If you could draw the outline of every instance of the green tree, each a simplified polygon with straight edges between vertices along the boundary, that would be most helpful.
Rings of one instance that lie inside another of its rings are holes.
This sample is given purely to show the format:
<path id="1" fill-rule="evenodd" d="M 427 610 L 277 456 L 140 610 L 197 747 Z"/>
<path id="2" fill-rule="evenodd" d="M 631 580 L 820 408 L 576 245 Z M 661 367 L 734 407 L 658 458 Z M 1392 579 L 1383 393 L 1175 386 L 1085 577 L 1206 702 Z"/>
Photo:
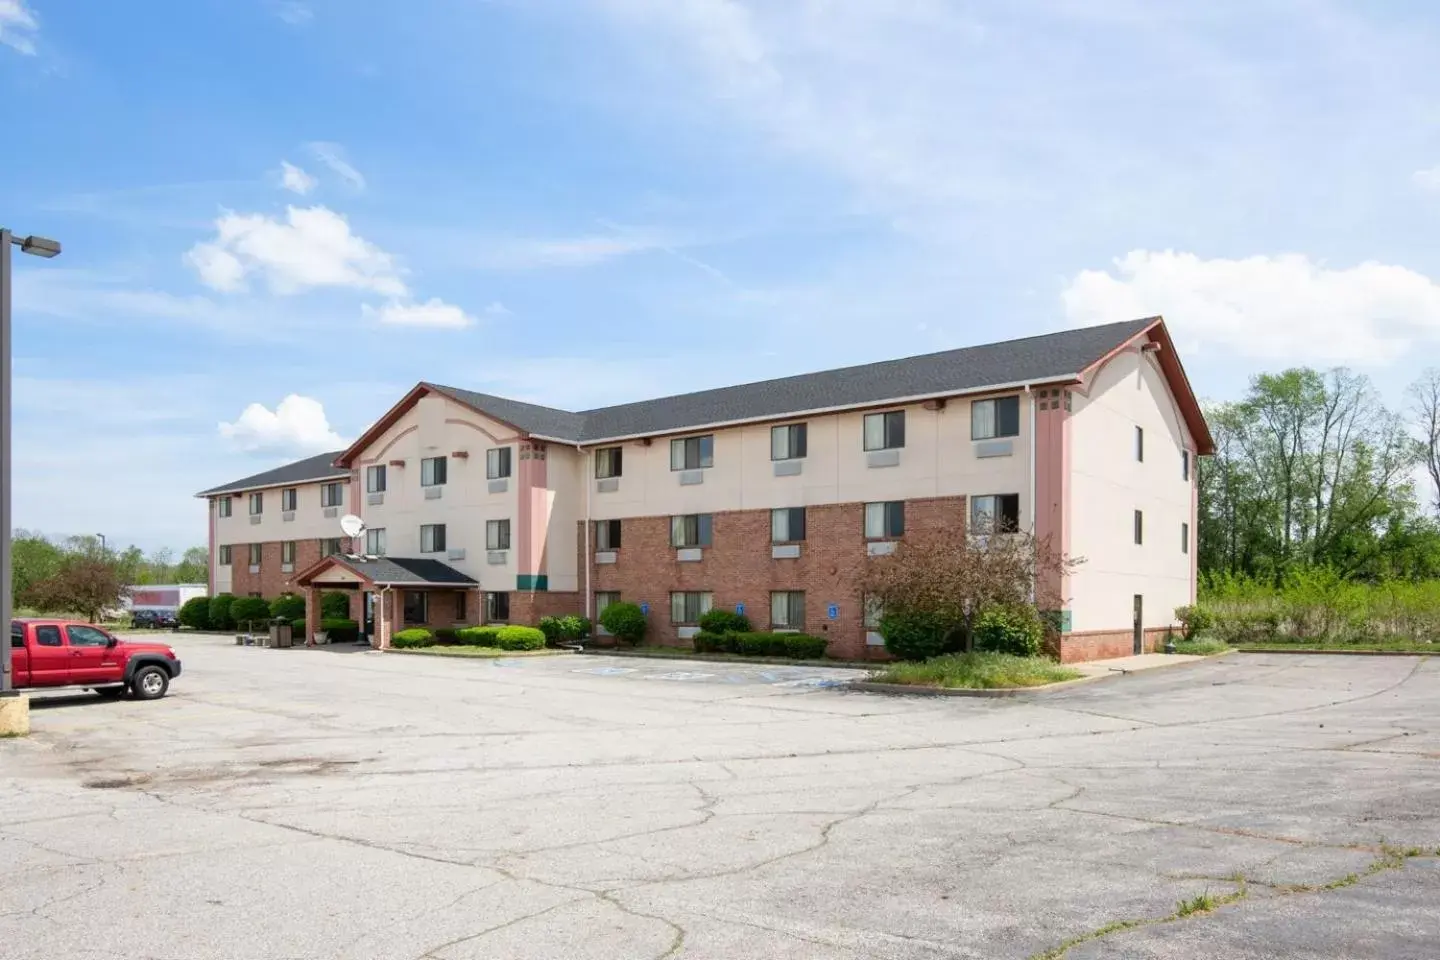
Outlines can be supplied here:
<path id="1" fill-rule="evenodd" d="M 12 594 L 16 602 L 23 605 L 29 605 L 29 595 L 33 585 L 54 575 L 59 569 L 66 556 L 60 547 L 39 533 L 16 529 L 12 542 Z"/>
<path id="2" fill-rule="evenodd" d="M 185 602 L 180 608 L 177 614 L 177 618 L 182 625 L 198 630 L 206 630 L 210 628 L 210 598 L 204 597 L 193 597 Z"/>
<path id="3" fill-rule="evenodd" d="M 54 614 L 78 613 L 91 622 L 98 622 L 104 612 L 117 606 L 128 593 L 128 587 L 120 577 L 116 564 L 96 556 L 73 556 L 65 559 L 54 574 L 31 585 L 27 592 L 26 602 L 45 612 Z"/>

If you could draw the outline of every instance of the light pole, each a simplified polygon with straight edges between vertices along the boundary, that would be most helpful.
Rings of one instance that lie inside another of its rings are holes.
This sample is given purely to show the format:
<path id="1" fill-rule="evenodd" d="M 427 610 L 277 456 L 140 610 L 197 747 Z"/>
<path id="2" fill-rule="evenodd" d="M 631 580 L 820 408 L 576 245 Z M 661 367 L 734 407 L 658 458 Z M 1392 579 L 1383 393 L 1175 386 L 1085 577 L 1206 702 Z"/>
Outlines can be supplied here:
<path id="1" fill-rule="evenodd" d="M 0 227 L 0 698 L 15 696 L 12 674 L 11 629 L 13 605 L 12 521 L 11 517 L 12 481 L 12 427 L 13 415 L 11 374 L 12 300 L 11 245 L 19 246 L 22 252 L 48 259 L 57 256 L 62 250 L 59 242 L 36 236 L 16 237 L 7 229 Z"/>
<path id="2" fill-rule="evenodd" d="M 101 547 L 102 559 L 108 556 L 106 536 L 102 533 L 95 534 L 100 541 Z"/>

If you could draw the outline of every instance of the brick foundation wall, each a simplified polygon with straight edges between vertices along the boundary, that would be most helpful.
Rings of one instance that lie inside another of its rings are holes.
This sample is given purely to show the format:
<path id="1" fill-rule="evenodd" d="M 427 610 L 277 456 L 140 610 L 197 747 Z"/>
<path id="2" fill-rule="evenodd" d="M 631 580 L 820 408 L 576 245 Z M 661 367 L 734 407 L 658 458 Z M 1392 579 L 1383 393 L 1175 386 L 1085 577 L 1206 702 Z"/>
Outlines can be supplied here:
<path id="1" fill-rule="evenodd" d="M 884 658 L 883 648 L 866 647 L 860 582 L 868 560 L 863 522 L 864 503 L 809 506 L 806 511 L 807 536 L 798 559 L 771 559 L 771 513 L 770 509 L 713 513 L 713 542 L 699 562 L 679 562 L 670 541 L 670 516 L 623 519 L 620 547 L 615 564 L 594 565 L 592 557 L 580 557 L 581 569 L 590 564 L 592 591 L 617 591 L 624 602 L 650 604 L 650 628 L 644 643 L 688 646 L 670 620 L 670 591 L 710 591 L 715 608 L 732 610 L 741 602 L 756 630 L 769 630 L 771 591 L 805 591 L 805 632 L 829 640 L 829 655 L 851 659 Z M 946 529 L 963 528 L 966 517 L 965 497 L 907 500 L 903 543 Z M 838 617 L 832 621 L 826 614 L 830 603 L 838 606 Z M 583 527 L 578 542 L 583 553 L 585 540 Z"/>
<path id="2" fill-rule="evenodd" d="M 256 575 L 249 572 L 249 544 L 236 544 L 232 545 L 231 582 L 231 593 L 240 598 L 257 592 L 268 601 L 286 592 L 303 595 L 303 590 L 294 583 L 295 575 L 321 560 L 321 541 L 313 540 L 296 540 L 296 554 L 293 572 L 281 572 L 282 543 L 278 541 L 262 543 L 262 559 L 260 572 Z M 359 620 L 361 615 L 361 602 L 359 590 L 351 596 L 350 618 Z"/>
<path id="3" fill-rule="evenodd" d="M 583 615 L 584 598 L 581 592 L 509 591 L 510 624 L 535 626 L 542 617 L 548 616 Z"/>
<path id="4" fill-rule="evenodd" d="M 1133 628 L 1114 631 L 1098 631 L 1062 634 L 1060 641 L 1060 661 L 1066 663 L 1133 656 Z M 1144 631 L 1143 648 L 1145 653 L 1152 653 L 1162 648 L 1169 628 L 1148 628 Z"/>

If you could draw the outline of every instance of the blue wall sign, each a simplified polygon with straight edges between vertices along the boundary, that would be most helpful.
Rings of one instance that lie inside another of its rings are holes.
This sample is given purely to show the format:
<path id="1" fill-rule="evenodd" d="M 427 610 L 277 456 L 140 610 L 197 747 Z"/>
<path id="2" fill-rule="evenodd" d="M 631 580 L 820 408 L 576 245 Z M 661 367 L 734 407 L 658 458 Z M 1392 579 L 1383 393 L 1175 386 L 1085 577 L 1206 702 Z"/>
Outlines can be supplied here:
<path id="1" fill-rule="evenodd" d="M 835 604 L 830 604 L 827 609 L 828 618 L 834 620 L 838 618 L 839 612 L 839 607 Z"/>
<path id="2" fill-rule="evenodd" d="M 648 602 L 646 603 L 641 603 L 640 607 L 642 614 L 648 616 L 650 609 Z"/>
<path id="3" fill-rule="evenodd" d="M 745 604 L 742 602 L 735 604 L 735 614 L 744 616 L 745 612 Z"/>

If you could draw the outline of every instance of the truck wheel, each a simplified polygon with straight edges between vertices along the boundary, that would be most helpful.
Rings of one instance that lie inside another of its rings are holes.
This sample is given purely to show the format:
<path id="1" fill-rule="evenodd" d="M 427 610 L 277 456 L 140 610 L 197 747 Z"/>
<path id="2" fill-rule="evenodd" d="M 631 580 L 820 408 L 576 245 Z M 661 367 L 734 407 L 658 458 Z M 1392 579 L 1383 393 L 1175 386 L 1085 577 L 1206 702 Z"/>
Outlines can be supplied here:
<path id="1" fill-rule="evenodd" d="M 111 699 L 119 697 L 127 691 L 125 685 L 112 686 L 93 688 L 92 692 L 104 698 Z"/>
<path id="2" fill-rule="evenodd" d="M 139 700 L 151 700 L 158 699 L 164 696 L 168 689 L 169 675 L 163 668 L 153 665 L 147 665 L 137 670 L 131 681 L 131 689 L 133 698 Z"/>

